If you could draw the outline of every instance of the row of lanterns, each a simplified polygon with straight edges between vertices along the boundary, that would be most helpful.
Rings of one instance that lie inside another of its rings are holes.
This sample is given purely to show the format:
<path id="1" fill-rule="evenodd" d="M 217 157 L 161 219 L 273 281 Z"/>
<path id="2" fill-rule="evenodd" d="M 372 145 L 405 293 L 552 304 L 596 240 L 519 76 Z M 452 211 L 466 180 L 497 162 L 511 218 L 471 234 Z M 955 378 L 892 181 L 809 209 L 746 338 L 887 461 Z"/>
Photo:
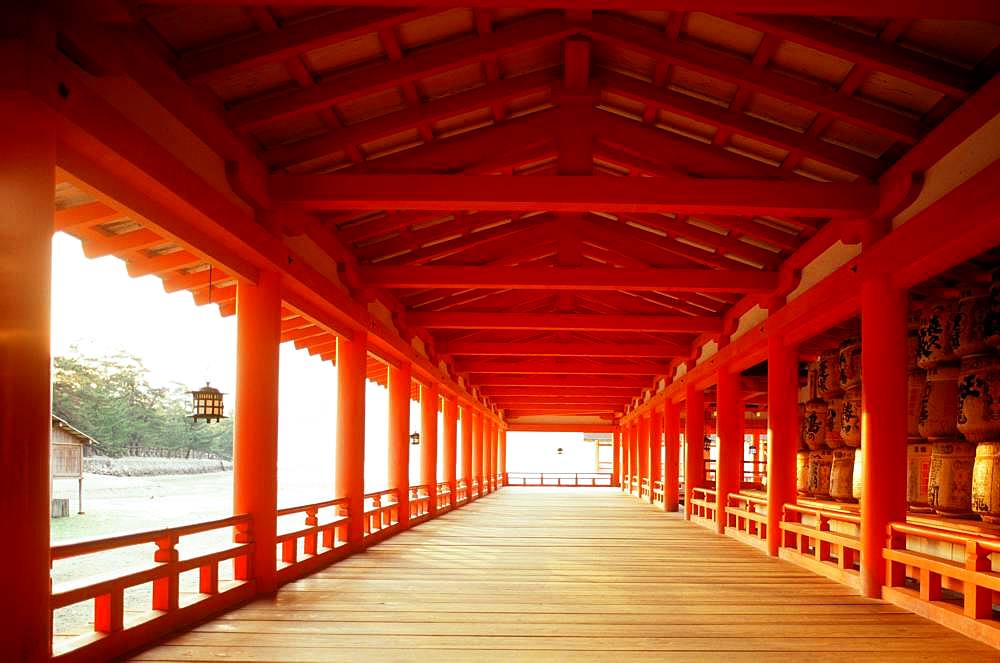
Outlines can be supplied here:
<path id="1" fill-rule="evenodd" d="M 979 515 L 988 522 L 1000 522 L 1000 353 L 1000 283 L 988 291 L 966 291 L 959 301 L 934 301 L 922 307 L 918 324 L 912 326 L 909 339 L 907 489 L 909 509 L 960 517 Z M 854 502 L 862 496 L 860 440 L 861 397 L 860 342 L 849 338 L 838 349 L 823 353 L 810 368 L 809 400 L 801 405 L 801 443 L 798 458 L 798 489 L 801 494 Z"/>

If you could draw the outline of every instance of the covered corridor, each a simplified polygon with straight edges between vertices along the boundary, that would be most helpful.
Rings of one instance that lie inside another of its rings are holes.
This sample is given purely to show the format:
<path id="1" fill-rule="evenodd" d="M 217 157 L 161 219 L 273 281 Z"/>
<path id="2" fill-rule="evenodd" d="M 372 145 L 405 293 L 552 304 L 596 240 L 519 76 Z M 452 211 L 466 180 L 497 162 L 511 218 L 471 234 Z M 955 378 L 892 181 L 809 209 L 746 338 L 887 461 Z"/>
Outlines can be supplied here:
<path id="1" fill-rule="evenodd" d="M 285 587 L 272 599 L 259 599 L 137 656 L 141 661 L 467 661 L 488 657 L 497 660 L 617 660 L 634 655 L 674 661 L 728 660 L 756 662 L 798 660 L 823 661 L 988 660 L 996 651 L 895 606 L 858 596 L 853 590 L 669 514 L 636 501 L 613 488 L 509 488 L 423 524 Z"/>

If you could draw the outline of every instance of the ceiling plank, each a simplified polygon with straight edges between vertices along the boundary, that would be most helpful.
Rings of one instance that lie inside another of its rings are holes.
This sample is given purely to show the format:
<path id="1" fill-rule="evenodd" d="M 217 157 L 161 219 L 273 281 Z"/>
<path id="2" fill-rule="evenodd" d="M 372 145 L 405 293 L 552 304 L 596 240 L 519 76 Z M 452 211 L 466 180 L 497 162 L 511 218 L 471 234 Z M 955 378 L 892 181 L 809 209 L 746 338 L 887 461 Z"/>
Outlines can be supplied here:
<path id="1" fill-rule="evenodd" d="M 583 212 L 598 210 L 610 212 L 670 212 L 680 214 L 700 213 L 864 217 L 875 212 L 880 198 L 877 187 L 864 183 L 823 183 L 799 180 L 664 178 L 573 176 L 532 176 L 499 178 L 485 175 L 294 175 L 276 174 L 271 177 L 271 193 L 279 203 L 312 210 L 371 209 L 517 211 L 550 211 Z"/>

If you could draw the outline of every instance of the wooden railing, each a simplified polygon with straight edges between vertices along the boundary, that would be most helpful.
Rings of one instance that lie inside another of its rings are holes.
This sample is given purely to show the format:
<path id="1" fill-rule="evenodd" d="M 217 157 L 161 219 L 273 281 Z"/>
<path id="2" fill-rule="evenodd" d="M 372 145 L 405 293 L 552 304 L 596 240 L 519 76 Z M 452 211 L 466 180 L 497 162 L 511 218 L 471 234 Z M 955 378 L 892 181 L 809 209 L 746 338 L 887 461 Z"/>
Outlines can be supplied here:
<path id="1" fill-rule="evenodd" d="M 635 475 L 631 477 L 630 486 L 630 494 L 638 494 L 639 488 L 639 476 Z"/>
<path id="2" fill-rule="evenodd" d="M 758 464 L 753 460 L 744 460 L 741 478 L 741 486 L 746 486 L 751 487 L 758 486 L 762 486 L 766 478 L 766 468 Z M 705 470 L 704 471 L 705 480 L 711 482 L 716 481 L 717 461 L 706 459 L 704 463 Z"/>
<path id="3" fill-rule="evenodd" d="M 1000 601 L 1000 573 L 993 571 L 990 555 L 1000 554 L 1000 537 L 985 536 L 896 522 L 889 525 L 886 547 L 883 552 L 887 564 L 886 587 L 882 590 L 884 598 L 912 611 L 973 636 L 996 647 L 1000 647 L 1000 621 L 995 616 L 992 605 Z M 908 549 L 917 539 L 922 543 L 938 544 L 935 548 L 948 551 L 948 556 Z M 955 561 L 950 554 L 954 545 L 964 550 L 964 561 Z M 910 587 L 909 583 L 916 583 L 917 589 Z"/>
<path id="4" fill-rule="evenodd" d="M 714 523 L 716 518 L 717 502 L 717 491 L 713 489 L 701 487 L 696 487 L 692 489 L 692 500 L 691 519 L 702 524 Z"/>
<path id="5" fill-rule="evenodd" d="M 728 503 L 725 508 L 726 514 L 726 533 L 756 547 L 766 550 L 767 546 L 767 516 L 766 512 L 767 502 L 765 498 L 742 494 L 736 494 L 730 493 L 728 497 Z"/>
<path id="6" fill-rule="evenodd" d="M 347 497 L 321 502 L 279 509 L 277 513 L 278 523 L 276 542 L 280 549 L 277 559 L 277 569 L 279 582 L 283 583 L 309 573 L 324 564 L 334 561 L 335 557 L 346 552 L 347 536 L 347 526 L 349 517 Z M 299 514 L 305 515 L 303 527 L 289 523 L 290 517 Z"/>
<path id="7" fill-rule="evenodd" d="M 794 561 L 809 569 L 855 588 L 861 587 L 857 567 L 860 557 L 860 517 L 855 514 L 793 504 L 784 504 L 781 524 L 782 534 L 779 553 L 782 558 Z"/>
<path id="8" fill-rule="evenodd" d="M 466 479 L 459 479 L 456 483 L 455 506 L 463 504 L 469 500 L 469 488 Z"/>
<path id="9" fill-rule="evenodd" d="M 652 501 L 654 504 L 663 505 L 665 500 L 665 495 L 662 481 L 654 481 L 652 491 Z"/>
<path id="10" fill-rule="evenodd" d="M 252 597 L 255 590 L 249 579 L 253 556 L 251 520 L 246 514 L 183 526 L 60 544 L 51 547 L 52 562 L 150 543 L 156 546 L 149 564 L 129 570 L 114 569 L 110 574 L 59 584 L 53 587 L 50 603 L 52 612 L 93 599 L 93 632 L 55 643 L 54 652 L 60 660 L 108 660 L 172 631 L 195 623 L 218 611 L 234 606 Z M 185 536 L 230 529 L 234 543 L 213 546 L 210 550 L 182 558 L 178 545 Z M 148 611 L 125 620 L 125 590 L 147 583 L 153 584 Z M 180 579 L 181 573 L 197 570 L 197 591 L 185 595 L 181 604 Z M 226 560 L 233 560 L 234 579 L 225 581 L 220 580 L 219 565 Z"/>
<path id="11" fill-rule="evenodd" d="M 612 474 L 608 473 L 507 473 L 507 482 L 509 486 L 542 486 L 565 487 L 592 487 L 603 486 L 610 487 L 612 483 Z"/>
<path id="12" fill-rule="evenodd" d="M 399 515 L 398 494 L 395 488 L 367 494 L 364 497 L 364 509 L 363 534 L 366 539 L 373 537 L 399 523 Z"/>
<path id="13" fill-rule="evenodd" d="M 620 486 L 622 488 L 623 492 L 627 492 L 632 484 L 631 480 L 631 476 L 627 473 L 623 473 Z"/>
<path id="14" fill-rule="evenodd" d="M 649 479 L 645 477 L 641 477 L 639 487 L 639 499 L 647 499 L 651 498 L 651 491 L 650 486 Z"/>
<path id="15" fill-rule="evenodd" d="M 473 478 L 471 483 L 471 487 L 470 498 L 476 498 L 480 496 L 480 486 L 478 478 Z"/>
<path id="16" fill-rule="evenodd" d="M 430 491 L 427 485 L 410 486 L 409 508 L 410 510 L 410 519 L 412 520 L 426 516 L 430 513 Z"/>
<path id="17" fill-rule="evenodd" d="M 436 508 L 439 510 L 446 510 L 454 506 L 453 501 L 453 494 L 448 483 L 444 482 L 437 484 L 436 499 Z"/>

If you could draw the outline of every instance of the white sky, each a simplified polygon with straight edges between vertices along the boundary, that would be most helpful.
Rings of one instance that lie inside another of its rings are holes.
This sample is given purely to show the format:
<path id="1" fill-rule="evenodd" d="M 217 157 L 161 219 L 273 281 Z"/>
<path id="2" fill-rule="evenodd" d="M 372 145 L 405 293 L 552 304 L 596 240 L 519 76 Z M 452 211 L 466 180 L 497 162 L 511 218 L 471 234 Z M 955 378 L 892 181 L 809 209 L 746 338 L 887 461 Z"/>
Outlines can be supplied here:
<path id="1" fill-rule="evenodd" d="M 227 410 L 232 405 L 235 388 L 236 316 L 222 318 L 214 306 L 196 306 L 189 292 L 166 293 L 157 277 L 129 278 L 123 262 L 113 256 L 89 260 L 83 254 L 79 240 L 60 232 L 53 237 L 52 329 L 52 355 L 66 354 L 74 343 L 86 354 L 99 355 L 124 350 L 143 359 L 154 385 L 177 383 L 196 389 L 207 380 L 227 394 Z M 329 499 L 333 485 L 336 391 L 336 367 L 288 344 L 281 345 L 279 403 L 279 485 L 288 498 L 279 500 L 282 505 Z M 508 435 L 508 470 L 593 472 L 593 446 L 583 447 L 581 434 L 513 434 Z M 388 394 L 384 388 L 368 382 L 366 404 L 366 491 L 385 489 Z M 420 405 L 411 403 L 411 430 L 420 431 Z M 411 478 L 418 478 L 417 447 L 411 447 Z M 560 456 L 554 452 L 560 445 L 566 451 Z"/>

